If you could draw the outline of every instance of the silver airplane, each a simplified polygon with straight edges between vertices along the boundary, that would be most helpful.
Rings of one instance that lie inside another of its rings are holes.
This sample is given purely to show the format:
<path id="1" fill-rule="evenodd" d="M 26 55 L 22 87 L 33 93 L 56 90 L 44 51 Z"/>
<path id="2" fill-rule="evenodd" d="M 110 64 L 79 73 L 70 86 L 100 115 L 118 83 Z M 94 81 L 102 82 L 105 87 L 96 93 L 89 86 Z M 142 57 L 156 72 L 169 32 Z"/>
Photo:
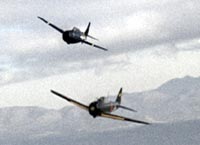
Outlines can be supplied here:
<path id="1" fill-rule="evenodd" d="M 69 30 L 65 31 L 59 28 L 53 24 L 48 22 L 48 21 L 43 18 L 38 16 L 39 19 L 46 23 L 50 26 L 55 29 L 61 33 L 62 33 L 62 37 L 63 39 L 67 44 L 80 43 L 80 42 L 83 43 L 87 44 L 100 49 L 106 51 L 107 51 L 107 49 L 92 43 L 87 41 L 87 37 L 91 38 L 92 39 L 99 40 L 95 38 L 88 34 L 89 33 L 90 23 L 89 21 L 89 23 L 85 31 L 86 32 L 79 31 L 81 30 L 76 27 L 75 27 L 71 30 Z"/>
<path id="2" fill-rule="evenodd" d="M 94 117 L 94 118 L 99 116 L 102 117 L 118 120 L 134 122 L 134 123 L 138 123 L 142 124 L 149 125 L 150 123 L 143 121 L 133 119 L 124 117 L 122 116 L 115 115 L 110 113 L 118 109 L 119 108 L 125 109 L 131 111 L 135 112 L 137 111 L 130 108 L 121 105 L 122 87 L 119 92 L 115 101 L 114 102 L 110 101 L 111 102 L 107 101 L 105 97 L 100 97 L 98 100 L 91 103 L 90 104 L 89 106 L 83 104 L 70 98 L 63 95 L 53 90 L 51 90 L 52 93 L 70 102 L 84 110 L 88 111 L 90 115 Z"/>

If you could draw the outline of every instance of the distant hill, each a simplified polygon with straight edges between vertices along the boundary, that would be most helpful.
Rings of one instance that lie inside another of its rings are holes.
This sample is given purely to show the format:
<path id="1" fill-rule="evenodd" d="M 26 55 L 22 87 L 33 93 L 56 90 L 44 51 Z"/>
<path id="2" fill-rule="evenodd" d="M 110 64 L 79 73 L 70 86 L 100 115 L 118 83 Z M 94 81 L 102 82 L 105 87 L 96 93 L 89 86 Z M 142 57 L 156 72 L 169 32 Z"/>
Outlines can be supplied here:
<path id="1" fill-rule="evenodd" d="M 122 100 L 122 104 L 138 110 L 138 112 L 134 113 L 124 110 L 119 110 L 113 113 L 147 121 L 154 123 L 151 126 L 137 125 L 133 123 L 112 120 L 101 118 L 94 119 L 85 111 L 73 106 L 69 106 L 59 110 L 41 108 L 39 107 L 12 107 L 0 108 L 0 144 L 5 145 L 53 145 L 57 144 L 61 145 L 68 144 L 96 144 L 94 145 L 103 144 L 113 144 L 156 145 L 178 145 L 176 144 L 185 145 L 199 145 L 200 139 L 199 140 L 200 128 L 200 93 L 199 89 L 200 83 L 200 78 L 195 78 L 186 76 L 188 77 L 170 80 L 156 89 L 137 93 L 124 94 Z"/>
<path id="2" fill-rule="evenodd" d="M 156 89 L 148 91 L 138 93 L 134 93 L 126 94 L 123 99 L 123 103 L 128 105 L 134 108 L 138 111 L 137 115 L 143 116 L 145 115 L 147 119 L 151 119 L 155 121 L 162 122 L 166 122 L 170 121 L 172 122 L 176 121 L 189 120 L 199 119 L 200 117 L 200 111 L 199 113 L 200 107 L 200 77 L 195 78 L 187 76 L 183 78 L 179 78 L 171 80 L 165 83 Z"/>
<path id="3" fill-rule="evenodd" d="M 199 136 L 200 132 L 200 120 L 193 121 L 179 122 L 173 123 L 155 124 L 148 126 L 143 126 L 135 128 L 134 127 L 118 128 L 114 128 L 111 130 L 106 130 L 106 126 L 102 126 L 105 130 L 100 130 L 102 131 L 96 130 L 91 131 L 85 130 L 78 130 L 75 126 L 71 127 L 71 124 L 62 124 L 62 130 L 61 127 L 61 122 L 57 122 L 57 128 L 52 129 L 52 124 L 48 124 L 45 129 L 44 127 L 38 128 L 30 127 L 34 124 L 26 124 L 28 130 L 23 130 L 18 126 L 14 127 L 8 132 L 4 130 L 0 130 L 0 144 L 5 145 L 57 145 L 55 144 L 64 145 L 68 144 L 73 145 L 100 145 L 104 144 L 109 145 L 119 145 L 123 144 L 130 145 L 187 145 L 199 145 L 200 140 Z M 113 126 L 110 124 L 110 129 Z"/>
<path id="4" fill-rule="evenodd" d="M 173 79 L 165 83 L 157 89 L 157 91 L 161 91 L 160 92 L 174 96 L 189 95 L 190 95 L 196 92 L 199 92 L 200 86 L 200 77 L 194 78 L 195 77 L 185 76 L 187 77 L 177 79 Z"/>
<path id="5" fill-rule="evenodd" d="M 79 139 L 76 141 L 77 136 L 76 136 L 69 139 L 73 141 L 67 141 L 70 142 L 68 143 L 73 142 L 73 144 L 81 145 L 85 145 L 89 144 L 94 145 L 100 145 L 104 144 L 109 145 L 123 145 L 121 144 L 130 145 L 199 145 L 200 140 L 199 136 L 200 132 L 200 121 L 198 120 L 199 121 L 194 121 L 180 122 L 164 124 L 156 124 L 149 126 L 144 126 L 136 128 L 128 128 L 119 130 L 115 130 L 104 132 L 94 133 L 88 134 L 84 134 L 78 137 Z M 60 145 L 64 145 L 64 143 L 62 144 Z"/>

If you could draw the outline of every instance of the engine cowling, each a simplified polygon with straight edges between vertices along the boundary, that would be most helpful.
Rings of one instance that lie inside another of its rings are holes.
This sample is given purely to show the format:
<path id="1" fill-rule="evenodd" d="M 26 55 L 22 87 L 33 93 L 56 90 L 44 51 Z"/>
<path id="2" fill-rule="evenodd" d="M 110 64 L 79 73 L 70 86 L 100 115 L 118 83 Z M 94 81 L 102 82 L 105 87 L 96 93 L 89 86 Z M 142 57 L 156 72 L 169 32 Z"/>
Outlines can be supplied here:
<path id="1" fill-rule="evenodd" d="M 101 112 L 97 107 L 97 102 L 95 101 L 96 102 L 92 102 L 89 106 L 89 111 L 90 115 L 92 115 L 95 119 L 95 117 L 100 115 L 101 113 Z"/>

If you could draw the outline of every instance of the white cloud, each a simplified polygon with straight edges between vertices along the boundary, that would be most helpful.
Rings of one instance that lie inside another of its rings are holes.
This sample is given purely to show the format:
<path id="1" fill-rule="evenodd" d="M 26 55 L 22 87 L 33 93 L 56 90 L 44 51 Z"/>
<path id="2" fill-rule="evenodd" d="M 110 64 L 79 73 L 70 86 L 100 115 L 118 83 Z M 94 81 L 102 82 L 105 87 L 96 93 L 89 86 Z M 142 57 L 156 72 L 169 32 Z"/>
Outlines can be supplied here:
<path id="1" fill-rule="evenodd" d="M 1 84 L 3 84 L 32 79 L 36 79 L 54 75 L 75 73 L 78 78 L 82 71 L 91 74 L 87 77 L 100 77 L 103 82 L 112 86 L 112 88 L 117 88 L 124 85 L 128 91 L 135 90 L 145 90 L 157 86 L 166 80 L 174 77 L 188 75 L 199 75 L 199 46 L 200 31 L 199 27 L 200 23 L 199 10 L 199 2 L 195 0 L 194 1 L 180 0 L 171 1 L 167 0 L 161 1 L 149 1 L 145 0 L 139 1 L 130 1 L 126 3 L 122 1 L 77 1 L 73 2 L 64 0 L 55 2 L 55 1 L 13 1 L 0 1 L 2 15 L 0 16 L 1 20 L 0 41 L 1 48 L 0 53 L 1 78 L 4 78 Z M 38 15 L 43 17 L 55 24 L 64 29 L 72 28 L 73 26 L 77 26 L 84 30 L 89 20 L 92 22 L 90 34 L 95 36 L 101 40 L 97 44 L 107 47 L 109 51 L 103 52 L 86 45 L 76 44 L 78 45 L 68 45 L 63 42 L 60 34 L 37 19 Z M 94 85 L 99 80 L 95 80 L 86 85 Z"/>
<path id="2" fill-rule="evenodd" d="M 141 91 L 150 89 L 155 88 L 164 82 L 172 78 L 181 77 L 188 75 L 195 76 L 199 76 L 200 68 L 199 66 L 200 62 L 199 58 L 200 56 L 200 52 L 186 51 L 178 52 L 174 55 L 170 55 L 166 56 L 158 47 L 151 50 L 139 51 L 133 54 L 129 53 L 118 55 L 105 60 L 109 62 L 110 65 L 105 64 L 103 60 L 95 60 L 98 65 L 93 67 L 86 70 L 82 70 L 75 72 L 67 73 L 33 81 L 14 84 L 5 86 L 0 88 L 0 97 L 1 101 L 0 106 L 26 105 L 34 105 L 53 108 L 60 108 L 70 104 L 56 97 L 49 92 L 51 88 L 76 99 L 84 103 L 87 104 L 96 99 L 96 97 L 105 96 L 109 93 L 111 95 L 116 95 L 120 87 L 123 87 L 125 92 Z M 155 54 L 155 49 L 158 51 Z"/>

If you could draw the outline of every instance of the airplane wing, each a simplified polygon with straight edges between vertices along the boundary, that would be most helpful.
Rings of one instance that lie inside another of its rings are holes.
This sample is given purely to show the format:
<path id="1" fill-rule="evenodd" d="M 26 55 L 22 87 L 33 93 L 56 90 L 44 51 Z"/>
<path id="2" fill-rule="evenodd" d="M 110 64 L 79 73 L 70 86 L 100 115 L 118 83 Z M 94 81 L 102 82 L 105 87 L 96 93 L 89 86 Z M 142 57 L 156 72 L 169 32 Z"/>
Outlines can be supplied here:
<path id="1" fill-rule="evenodd" d="M 77 106 L 80 107 L 80 108 L 88 111 L 89 107 L 72 99 L 65 96 L 53 90 L 51 90 L 52 93 L 70 102 L 71 103 L 72 103 Z"/>
<path id="2" fill-rule="evenodd" d="M 106 51 L 108 51 L 108 49 L 102 47 L 89 42 L 84 40 L 82 40 L 80 41 L 84 43 L 92 46 L 103 50 Z"/>
<path id="3" fill-rule="evenodd" d="M 46 23 L 50 26 L 52 27 L 61 33 L 64 33 L 64 31 L 53 24 L 49 23 L 48 21 L 43 18 L 38 16 L 39 19 Z"/>
<path id="4" fill-rule="evenodd" d="M 150 123 L 138 120 L 128 118 L 121 116 L 116 115 L 103 112 L 102 112 L 100 116 L 103 117 L 112 119 L 124 121 L 128 121 L 141 124 L 149 125 Z"/>

